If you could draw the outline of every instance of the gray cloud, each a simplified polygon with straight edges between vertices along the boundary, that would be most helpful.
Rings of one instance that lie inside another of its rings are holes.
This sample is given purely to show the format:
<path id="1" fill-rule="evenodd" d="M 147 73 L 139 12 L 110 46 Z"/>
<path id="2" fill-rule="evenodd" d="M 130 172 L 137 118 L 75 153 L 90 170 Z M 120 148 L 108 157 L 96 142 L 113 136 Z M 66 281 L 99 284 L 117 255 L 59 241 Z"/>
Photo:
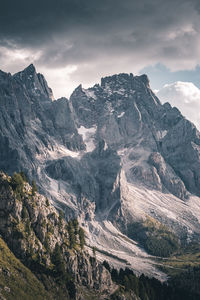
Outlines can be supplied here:
<path id="1" fill-rule="evenodd" d="M 200 89 L 196 87 L 193 83 L 189 82 L 183 82 L 179 81 L 171 84 L 167 84 L 157 92 L 157 95 L 162 102 L 169 102 L 172 106 L 176 106 L 181 111 L 184 116 L 195 124 L 200 131 Z"/>
<path id="2" fill-rule="evenodd" d="M 200 21 L 197 1 L 175 0 L 144 0 L 140 1 L 130 0 L 123 1 L 119 0 L 104 0 L 100 1 L 94 0 L 61 0 L 57 1 L 53 0 L 18 1 L 6 0 L 1 4 L 0 17 L 0 63 L 7 70 L 16 71 L 19 66 L 25 67 L 28 62 L 33 62 L 40 68 L 46 70 L 46 74 L 54 69 L 58 71 L 68 66 L 75 65 L 76 67 L 67 79 L 77 83 L 81 82 L 89 84 L 95 81 L 101 76 L 118 72 L 137 72 L 148 64 L 163 63 L 173 70 L 193 68 L 199 60 L 200 34 L 199 36 Z"/>

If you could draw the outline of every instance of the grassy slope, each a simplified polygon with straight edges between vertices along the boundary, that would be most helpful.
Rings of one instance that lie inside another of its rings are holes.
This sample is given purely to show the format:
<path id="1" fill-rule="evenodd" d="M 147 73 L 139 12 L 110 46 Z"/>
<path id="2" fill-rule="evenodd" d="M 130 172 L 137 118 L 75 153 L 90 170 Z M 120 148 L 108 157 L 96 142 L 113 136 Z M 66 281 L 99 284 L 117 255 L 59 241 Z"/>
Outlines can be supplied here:
<path id="1" fill-rule="evenodd" d="M 183 252 L 165 259 L 155 259 L 162 265 L 161 269 L 167 273 L 170 277 L 176 276 L 183 272 L 188 270 L 189 267 L 200 267 L 200 246 L 198 245 L 191 245 L 181 251 Z"/>
<path id="2" fill-rule="evenodd" d="M 33 274 L 30 270 L 25 267 L 14 255 L 9 249 L 4 241 L 0 237 L 0 295 L 4 296 L 8 300 L 14 299 L 17 300 L 23 300 L 27 299 L 32 300 L 36 300 L 34 299 L 40 300 L 51 299 L 51 298 L 37 278 Z"/>

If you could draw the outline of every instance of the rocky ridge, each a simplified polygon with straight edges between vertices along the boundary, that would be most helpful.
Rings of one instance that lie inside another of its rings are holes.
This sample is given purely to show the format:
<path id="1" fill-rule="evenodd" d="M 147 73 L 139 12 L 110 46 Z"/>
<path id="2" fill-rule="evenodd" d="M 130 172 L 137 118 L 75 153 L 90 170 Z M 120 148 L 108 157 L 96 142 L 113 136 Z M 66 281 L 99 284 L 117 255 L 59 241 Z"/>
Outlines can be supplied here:
<path id="1" fill-rule="evenodd" d="M 136 271 L 154 275 L 158 277 L 163 275 L 155 270 L 149 256 L 135 243 L 126 237 L 131 224 L 140 223 L 144 224 L 149 217 L 157 224 L 165 225 L 168 230 L 177 235 L 180 243 L 187 243 L 199 240 L 200 225 L 199 192 L 200 161 L 199 156 L 200 134 L 194 125 L 183 117 L 178 109 L 171 107 L 169 103 L 162 105 L 151 89 L 147 75 L 120 74 L 102 78 L 101 84 L 85 90 L 81 85 L 74 91 L 69 100 L 62 98 L 52 102 L 52 93 L 42 76 L 37 73 L 33 65 L 13 76 L 0 72 L 0 104 L 2 108 L 0 115 L 0 168 L 10 174 L 23 169 L 30 179 L 35 178 L 42 193 L 50 197 L 56 207 L 62 208 L 67 219 L 77 216 L 87 232 L 88 244 L 103 250 L 102 244 L 108 252 L 129 262 Z M 120 265 L 119 261 L 113 261 L 116 265 Z M 98 258 L 103 259 L 99 252 Z"/>
<path id="2" fill-rule="evenodd" d="M 89 294 L 92 290 L 95 298 L 98 294 L 101 300 L 107 297 L 116 290 L 116 285 L 112 282 L 110 274 L 102 265 L 98 263 L 94 257 L 90 257 L 86 251 L 81 250 L 77 236 L 76 246 L 70 247 L 70 239 L 68 225 L 63 218 L 62 212 L 58 213 L 56 209 L 50 205 L 47 198 L 33 191 L 33 188 L 26 182 L 20 181 L 20 175 L 14 175 L 12 178 L 2 173 L 0 175 L 0 232 L 1 236 L 18 259 L 22 261 L 38 278 L 46 289 L 52 299 L 80 299 L 84 299 L 84 292 Z M 59 275 L 66 279 L 64 283 L 59 282 Z M 58 288 L 62 291 L 62 295 L 56 295 Z"/>

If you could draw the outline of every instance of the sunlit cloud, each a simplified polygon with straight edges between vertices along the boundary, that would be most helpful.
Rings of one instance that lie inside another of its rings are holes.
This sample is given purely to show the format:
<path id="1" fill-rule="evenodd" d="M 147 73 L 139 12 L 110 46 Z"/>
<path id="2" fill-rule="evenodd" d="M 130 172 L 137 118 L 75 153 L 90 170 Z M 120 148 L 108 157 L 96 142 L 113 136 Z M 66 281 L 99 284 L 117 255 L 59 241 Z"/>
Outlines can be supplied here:
<path id="1" fill-rule="evenodd" d="M 163 103 L 165 102 L 169 102 L 172 106 L 176 106 L 186 118 L 193 122 L 197 127 L 200 131 L 200 89 L 196 87 L 193 83 L 189 82 L 181 82 L 179 81 L 171 84 L 167 84 L 161 89 L 156 93 L 158 97 Z"/>
<path id="2" fill-rule="evenodd" d="M 52 68 L 40 67 L 36 70 L 44 74 L 49 86 L 53 87 L 53 91 L 55 98 L 65 97 L 69 98 L 69 97 L 73 91 L 78 85 L 79 83 L 75 81 L 71 81 L 70 78 L 71 74 L 72 74 L 77 70 L 77 66 L 75 65 L 68 65 L 68 66 L 61 68 L 56 68 L 50 69 Z"/>

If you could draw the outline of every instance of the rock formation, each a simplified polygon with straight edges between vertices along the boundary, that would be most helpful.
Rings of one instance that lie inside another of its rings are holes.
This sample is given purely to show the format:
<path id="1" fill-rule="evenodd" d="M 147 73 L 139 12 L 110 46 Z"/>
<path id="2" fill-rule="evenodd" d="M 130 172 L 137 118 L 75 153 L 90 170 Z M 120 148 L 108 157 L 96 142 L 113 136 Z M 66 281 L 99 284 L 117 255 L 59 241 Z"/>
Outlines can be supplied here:
<path id="1" fill-rule="evenodd" d="M 127 253 L 123 259 L 130 261 L 131 266 L 139 272 L 143 271 L 149 274 L 156 271 L 149 268 L 143 269 L 138 259 L 147 255 L 136 245 L 134 247 L 130 239 L 125 240 L 129 225 L 139 222 L 143 223 L 149 217 L 165 226 L 172 232 L 176 234 L 181 244 L 199 240 L 200 222 L 199 192 L 200 188 L 200 134 L 194 125 L 183 117 L 177 108 L 171 107 L 169 103 L 162 105 L 150 87 L 149 79 L 146 75 L 138 76 L 131 74 L 120 74 L 102 78 L 101 84 L 85 90 L 81 85 L 74 91 L 69 100 L 62 98 L 54 101 L 51 90 L 41 74 L 36 74 L 35 66 L 31 65 L 23 71 L 13 75 L 0 72 L 0 169 L 11 175 L 15 171 L 24 171 L 30 180 L 35 179 L 41 193 L 49 197 L 54 205 L 64 211 L 66 219 L 77 217 L 82 222 L 88 237 L 88 244 L 113 253 L 117 256 Z M 120 255 L 115 248 L 121 249 Z M 134 256 L 137 261 L 132 261 Z"/>

